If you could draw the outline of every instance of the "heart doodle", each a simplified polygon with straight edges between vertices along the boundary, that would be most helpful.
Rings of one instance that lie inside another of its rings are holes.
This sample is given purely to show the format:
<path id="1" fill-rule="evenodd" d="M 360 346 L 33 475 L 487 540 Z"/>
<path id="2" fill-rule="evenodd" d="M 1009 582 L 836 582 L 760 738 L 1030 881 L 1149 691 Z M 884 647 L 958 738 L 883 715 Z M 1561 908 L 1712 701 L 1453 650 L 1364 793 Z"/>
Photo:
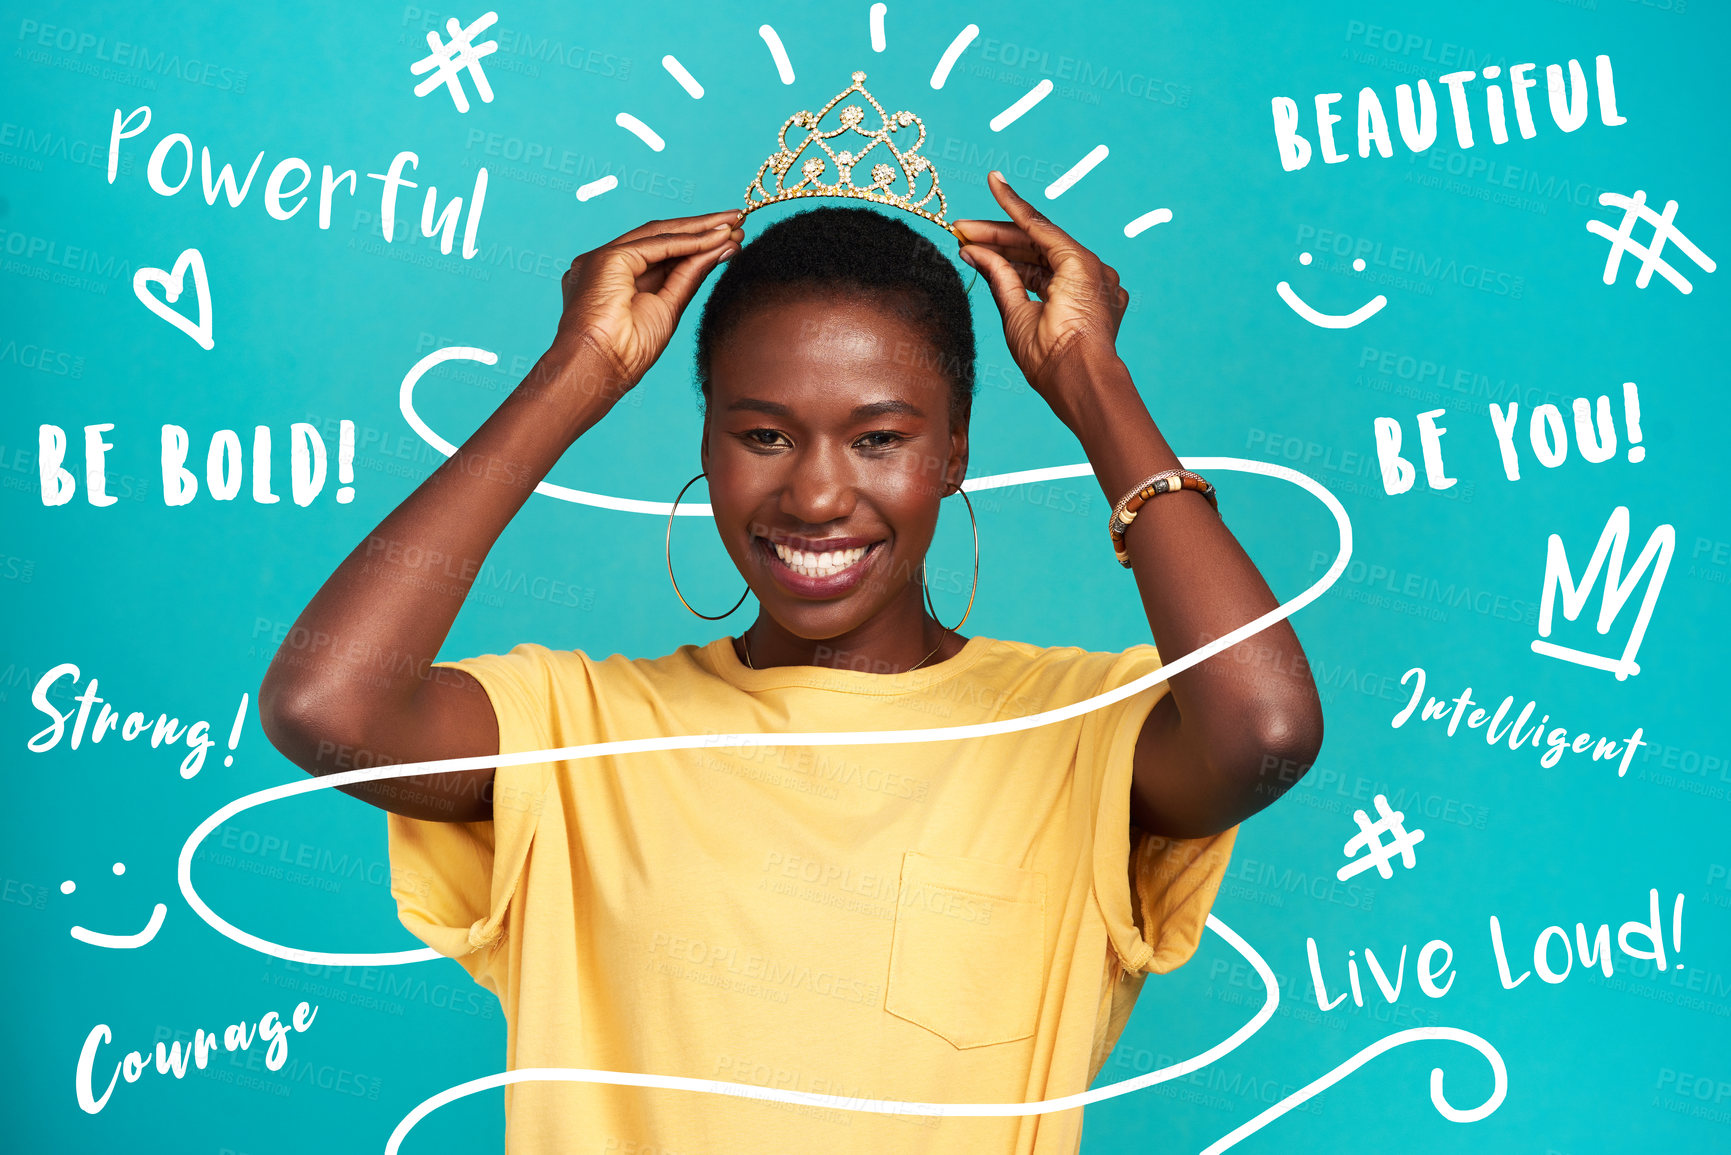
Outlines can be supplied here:
<path id="1" fill-rule="evenodd" d="M 213 350 L 212 321 L 212 307 L 208 280 L 202 254 L 195 248 L 189 248 L 180 254 L 171 271 L 148 267 L 137 268 L 133 280 L 133 290 L 140 301 L 154 313 L 185 333 L 206 350 Z M 196 324 L 171 307 L 183 293 L 185 274 L 190 267 L 197 296 L 199 310 Z M 166 299 L 158 297 L 147 288 L 153 284 L 161 285 Z"/>

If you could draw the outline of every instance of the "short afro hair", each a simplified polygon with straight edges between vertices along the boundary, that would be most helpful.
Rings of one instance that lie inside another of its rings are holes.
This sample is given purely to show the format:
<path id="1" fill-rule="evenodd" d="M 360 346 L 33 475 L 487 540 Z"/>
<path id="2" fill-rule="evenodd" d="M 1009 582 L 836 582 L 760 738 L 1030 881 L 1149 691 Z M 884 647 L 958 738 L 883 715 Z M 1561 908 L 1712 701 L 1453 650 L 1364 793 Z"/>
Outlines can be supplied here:
<path id="1" fill-rule="evenodd" d="M 868 208 L 828 206 L 799 212 L 769 226 L 725 264 L 705 304 L 697 332 L 696 373 L 706 407 L 710 392 L 710 368 L 715 350 L 729 332 L 754 310 L 812 295 L 865 296 L 890 309 L 928 336 L 936 367 L 949 379 L 952 424 L 966 424 L 975 391 L 975 343 L 969 299 L 954 265 L 934 243 L 900 220 Z"/>

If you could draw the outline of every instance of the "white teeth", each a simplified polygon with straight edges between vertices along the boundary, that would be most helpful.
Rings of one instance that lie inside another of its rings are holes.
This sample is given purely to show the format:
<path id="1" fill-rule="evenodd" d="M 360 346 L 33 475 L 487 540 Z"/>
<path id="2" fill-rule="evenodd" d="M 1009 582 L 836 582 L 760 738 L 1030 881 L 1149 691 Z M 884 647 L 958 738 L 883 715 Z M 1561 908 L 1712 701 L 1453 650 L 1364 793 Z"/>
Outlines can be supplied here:
<path id="1" fill-rule="evenodd" d="M 807 577 L 825 577 L 832 576 L 851 567 L 864 557 L 869 547 L 858 547 L 851 549 L 818 553 L 793 549 L 778 543 L 771 543 L 779 558 L 793 571 Z"/>

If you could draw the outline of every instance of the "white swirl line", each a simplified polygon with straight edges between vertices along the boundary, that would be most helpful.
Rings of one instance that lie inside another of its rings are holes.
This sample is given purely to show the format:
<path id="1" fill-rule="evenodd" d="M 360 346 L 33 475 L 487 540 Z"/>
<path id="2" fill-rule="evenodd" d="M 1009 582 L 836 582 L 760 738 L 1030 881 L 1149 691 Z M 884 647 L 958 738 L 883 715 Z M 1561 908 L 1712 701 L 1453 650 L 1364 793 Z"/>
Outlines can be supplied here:
<path id="1" fill-rule="evenodd" d="M 1094 697 L 1032 715 L 970 725 L 894 731 L 689 735 L 615 741 L 520 753 L 485 755 L 365 768 L 283 783 L 233 800 L 206 818 L 189 836 L 180 853 L 177 874 L 181 892 L 194 912 L 220 934 L 255 951 L 295 962 L 366 966 L 400 965 L 440 957 L 431 947 L 395 952 L 323 952 L 283 946 L 241 930 L 218 915 L 199 895 L 191 880 L 192 863 L 200 843 L 229 818 L 260 805 L 317 790 L 408 776 L 686 748 L 751 748 L 763 746 L 900 744 L 964 740 L 1037 728 L 1101 709 L 1172 677 L 1297 612 L 1331 587 L 1350 562 L 1353 530 L 1345 509 L 1334 495 L 1310 477 L 1282 465 L 1245 459 L 1204 457 L 1183 459 L 1186 465 L 1197 469 L 1224 469 L 1261 474 L 1296 484 L 1320 500 L 1336 520 L 1340 546 L 1333 564 L 1316 583 L 1273 610 L 1151 673 Z M 420 419 L 410 403 L 414 383 L 424 371 L 446 359 L 465 358 L 493 364 L 497 356 L 485 350 L 452 346 L 427 355 L 410 372 L 402 384 L 401 405 L 411 427 L 448 456 L 455 450 Z M 1013 472 L 976 480 L 975 489 L 1092 474 L 1092 466 L 1086 463 Z M 637 512 L 666 514 L 667 504 L 609 497 L 552 487 L 555 496 L 577 495 L 588 504 Z"/>
<path id="2" fill-rule="evenodd" d="M 417 413 L 412 404 L 413 390 L 422 375 L 440 363 L 452 359 L 472 360 L 488 365 L 497 364 L 497 355 L 490 351 L 471 347 L 446 347 L 434 351 L 417 362 L 403 379 L 399 395 L 399 407 L 411 427 L 430 445 L 449 458 L 456 452 L 456 447 L 433 431 Z M 628 512 L 668 515 L 672 503 L 610 497 L 541 481 L 535 488 L 536 492 L 565 501 Z M 690 516 L 711 514 L 708 505 L 682 504 L 679 513 Z"/>
<path id="3" fill-rule="evenodd" d="M 483 755 L 363 768 L 285 783 L 235 799 L 206 818 L 189 836 L 179 855 L 178 882 L 187 903 L 202 920 L 227 938 L 259 952 L 292 961 L 341 966 L 389 966 L 439 957 L 432 948 L 384 953 L 316 952 L 278 945 L 231 925 L 205 903 L 192 884 L 191 868 L 198 847 L 209 834 L 234 815 L 279 799 L 358 783 L 469 770 L 679 749 L 901 744 L 958 741 L 1035 729 L 1099 710 L 1167 680 L 1284 619 L 1315 600 L 1335 582 L 1351 560 L 1352 542 L 1351 522 L 1337 498 L 1316 481 L 1292 469 L 1272 463 L 1225 457 L 1183 458 L 1186 467 L 1255 473 L 1292 482 L 1319 498 L 1335 518 L 1340 542 L 1335 561 L 1318 581 L 1285 603 L 1207 644 L 1128 683 L 1079 702 L 1020 717 L 965 725 L 891 731 L 702 734 L 609 741 L 510 754 Z M 1031 481 L 1034 475 L 1074 476 L 1092 469 L 1086 464 L 1010 474 Z"/>
<path id="4" fill-rule="evenodd" d="M 1494 1046 L 1476 1034 L 1452 1027 L 1426 1027 L 1408 1029 L 1394 1033 L 1365 1048 L 1321 1077 L 1283 1099 L 1204 1149 L 1201 1155 L 1216 1155 L 1234 1146 L 1241 1140 L 1343 1078 L 1376 1056 L 1408 1042 L 1427 1040 L 1446 1040 L 1464 1043 L 1483 1054 L 1490 1063 L 1494 1078 L 1493 1093 L 1479 1107 L 1461 1110 L 1448 1103 L 1442 1089 L 1444 1073 L 1440 1066 L 1431 1071 L 1430 1092 L 1432 1101 L 1439 1113 L 1452 1122 L 1476 1122 L 1493 1113 L 1503 1102 L 1507 1089 L 1507 1067 Z"/>
<path id="5" fill-rule="evenodd" d="M 411 367 L 400 385 L 399 407 L 409 425 L 432 447 L 448 458 L 456 452 L 456 446 L 439 435 L 420 417 L 413 404 L 413 390 L 427 371 L 448 360 L 473 360 L 490 366 L 497 363 L 497 354 L 480 348 L 452 346 L 433 351 Z M 604 495 L 543 481 L 537 484 L 534 492 L 564 501 L 623 512 L 651 514 L 666 517 L 672 512 L 677 516 L 712 516 L 710 504 L 685 501 L 674 512 L 672 503 Z M 1037 468 L 966 479 L 962 487 L 970 493 L 1037 482 L 1093 475 L 1092 465 L 1085 463 Z M 1192 460 L 1200 469 L 1208 462 L 1240 462 L 1223 466 L 1295 481 L 1317 495 L 1332 511 L 1338 507 L 1327 494 L 1303 475 L 1280 467 L 1268 468 L 1257 462 L 1233 458 L 1200 458 Z"/>
<path id="6" fill-rule="evenodd" d="M 678 749 L 778 746 L 880 745 L 957 741 L 1034 729 L 1099 710 L 1167 680 L 1291 615 L 1321 595 L 1343 572 L 1351 556 L 1351 523 L 1339 501 L 1316 481 L 1280 465 L 1230 458 L 1197 458 L 1184 461 L 1197 469 L 1239 469 L 1292 481 L 1319 497 L 1335 517 L 1341 545 L 1334 563 L 1316 583 L 1273 610 L 1158 669 L 1097 696 L 1035 714 L 989 722 L 921 729 L 841 732 L 702 734 L 608 741 L 543 750 L 383 765 L 298 780 L 263 789 L 230 802 L 199 823 L 180 851 L 178 877 L 182 893 L 196 914 L 225 937 L 262 953 L 294 961 L 339 966 L 389 966 L 439 957 L 432 948 L 388 953 L 347 953 L 307 951 L 272 943 L 233 926 L 214 912 L 192 886 L 191 868 L 198 847 L 207 836 L 235 814 L 278 800 L 323 789 L 411 776 Z M 1064 471 L 1089 467 L 1055 467 Z"/>
<path id="7" fill-rule="evenodd" d="M 496 754 L 367 768 L 286 783 L 235 799 L 209 816 L 189 835 L 178 858 L 177 879 L 184 898 L 197 915 L 220 934 L 253 950 L 294 961 L 338 965 L 398 965 L 440 957 L 432 948 L 386 953 L 314 952 L 272 943 L 230 924 L 205 903 L 192 884 L 191 869 L 198 847 L 216 828 L 235 815 L 270 802 L 322 789 L 417 775 L 674 749 L 810 745 L 881 745 L 963 740 L 1032 729 L 1098 710 L 1173 677 L 1297 612 L 1331 587 L 1348 565 L 1352 550 L 1352 524 L 1338 498 L 1314 480 L 1282 465 L 1245 459 L 1208 457 L 1184 460 L 1189 467 L 1257 473 L 1295 484 L 1318 498 L 1335 518 L 1340 546 L 1332 566 L 1317 582 L 1275 609 L 1151 673 L 1089 699 L 1024 717 L 959 726 L 893 731 L 689 735 L 616 741 L 513 754 Z M 1261 1012 L 1226 1040 L 1198 1056 L 1148 1074 L 1079 1095 L 1033 1104 L 917 1104 L 880 1100 L 827 1103 L 825 1097 L 748 1085 L 629 1073 L 549 1068 L 519 1069 L 458 1086 L 428 1100 L 400 1124 L 386 1151 L 392 1155 L 417 1121 L 441 1104 L 485 1088 L 538 1079 L 668 1087 L 885 1113 L 1024 1115 L 1067 1109 L 1127 1093 L 1188 1073 L 1236 1047 L 1268 1021 L 1278 1003 L 1278 986 L 1270 969 L 1249 945 L 1211 914 L 1206 924 L 1247 957 L 1262 977 L 1269 995 Z M 456 450 L 422 422 L 409 403 L 415 381 L 430 367 L 453 357 L 494 364 L 497 356 L 485 350 L 453 346 L 433 352 L 416 365 L 402 383 L 401 402 L 406 417 L 421 436 L 448 456 Z M 1020 471 L 976 480 L 971 488 L 982 489 L 1093 473 L 1087 463 Z M 623 511 L 666 514 L 666 504 L 590 494 L 542 484 L 538 491 Z"/>
<path id="8" fill-rule="evenodd" d="M 940 1103 L 856 1098 L 779 1089 L 750 1084 L 696 1078 L 574 1068 L 522 1068 L 474 1079 L 442 1091 L 419 1104 L 401 1120 L 387 1142 L 385 1155 L 395 1155 L 411 1130 L 431 1112 L 451 1102 L 485 1090 L 523 1082 L 571 1082 L 683 1090 L 865 1113 L 955 1117 L 1020 1117 L 1073 1109 L 1129 1094 L 1182 1076 L 1208 1065 L 1240 1046 L 1272 1019 L 1279 1002 L 1277 978 L 1261 955 L 1227 925 L 1210 913 L 1206 924 L 1250 961 L 1265 985 L 1265 1002 L 1256 1015 L 1219 1043 L 1192 1057 L 1142 1075 L 1094 1089 L 1052 1099 L 1018 1103 Z"/>
<path id="9" fill-rule="evenodd" d="M 1281 465 L 1242 458 L 1186 458 L 1186 466 L 1254 473 L 1294 483 L 1318 498 L 1335 518 L 1340 543 L 1335 561 L 1316 583 L 1272 611 L 1156 671 L 1092 698 L 1025 717 L 969 725 L 899 731 L 693 735 L 617 741 L 506 755 L 499 754 L 361 769 L 283 784 L 236 799 L 209 816 L 191 833 L 179 856 L 178 879 L 184 898 L 201 919 L 225 936 L 256 951 L 295 961 L 339 965 L 396 965 L 440 957 L 433 949 L 367 954 L 306 951 L 269 942 L 223 921 L 199 896 L 190 879 L 196 849 L 209 834 L 234 815 L 275 800 L 356 783 L 425 774 L 672 749 L 811 745 L 864 745 L 963 740 L 1036 728 L 1097 710 L 1164 681 L 1242 641 L 1308 605 L 1334 584 L 1351 560 L 1352 523 L 1337 498 L 1313 479 Z M 1206 924 L 1248 958 L 1264 981 L 1268 998 L 1256 1016 L 1223 1042 L 1197 1056 L 1136 1078 L 1068 1097 L 1036 1103 L 1004 1104 L 926 1104 L 881 1100 L 834 1101 L 833 1097 L 710 1080 L 578 1069 L 532 1068 L 500 1073 L 453 1087 L 423 1102 L 399 1124 L 386 1149 L 394 1155 L 412 1127 L 437 1107 L 480 1090 L 526 1081 L 562 1081 L 662 1087 L 882 1113 L 994 1116 L 1039 1114 L 1081 1106 L 1136 1091 L 1199 1069 L 1236 1047 L 1270 1020 L 1278 1003 L 1278 986 L 1265 961 L 1241 938 L 1210 913 Z M 406 418 L 421 436 L 447 456 L 456 451 L 421 420 L 412 407 L 412 388 L 424 372 L 447 359 L 463 358 L 496 364 L 494 353 L 467 347 L 450 347 L 425 356 L 404 379 L 399 401 Z M 551 496 L 621 511 L 666 515 L 668 504 L 599 495 L 542 483 L 536 489 Z M 973 480 L 968 487 L 975 490 L 1092 474 L 1092 466 L 1085 463 L 1012 472 Z M 691 515 L 709 515 L 709 507 L 693 507 Z"/>

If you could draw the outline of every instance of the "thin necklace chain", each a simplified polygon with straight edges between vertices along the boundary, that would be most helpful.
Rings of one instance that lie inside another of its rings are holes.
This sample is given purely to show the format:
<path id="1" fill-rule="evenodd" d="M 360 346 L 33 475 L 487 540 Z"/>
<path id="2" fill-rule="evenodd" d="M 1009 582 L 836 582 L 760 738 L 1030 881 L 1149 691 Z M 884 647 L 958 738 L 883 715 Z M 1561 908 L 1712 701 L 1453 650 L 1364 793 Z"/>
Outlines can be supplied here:
<path id="1" fill-rule="evenodd" d="M 755 670 L 757 669 L 751 660 L 749 646 L 749 629 L 740 636 L 748 668 Z M 923 658 L 905 671 L 899 672 L 909 672 L 920 667 L 940 650 L 945 639 L 940 639 L 939 644 Z M 946 637 L 951 631 L 946 630 Z"/>

